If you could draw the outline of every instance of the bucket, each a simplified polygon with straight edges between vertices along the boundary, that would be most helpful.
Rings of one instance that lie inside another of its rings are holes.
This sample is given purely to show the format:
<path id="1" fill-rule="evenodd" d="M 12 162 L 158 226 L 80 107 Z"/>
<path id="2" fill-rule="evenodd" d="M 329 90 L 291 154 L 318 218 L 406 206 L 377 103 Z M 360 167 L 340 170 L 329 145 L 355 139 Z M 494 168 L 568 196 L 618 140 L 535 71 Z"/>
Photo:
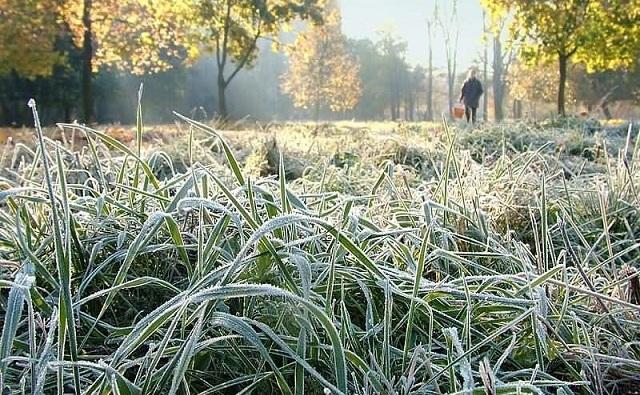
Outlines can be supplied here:
<path id="1" fill-rule="evenodd" d="M 453 113 L 453 117 L 457 119 L 459 119 L 463 118 L 465 113 L 465 109 L 464 105 L 460 104 L 455 104 L 452 111 Z"/>

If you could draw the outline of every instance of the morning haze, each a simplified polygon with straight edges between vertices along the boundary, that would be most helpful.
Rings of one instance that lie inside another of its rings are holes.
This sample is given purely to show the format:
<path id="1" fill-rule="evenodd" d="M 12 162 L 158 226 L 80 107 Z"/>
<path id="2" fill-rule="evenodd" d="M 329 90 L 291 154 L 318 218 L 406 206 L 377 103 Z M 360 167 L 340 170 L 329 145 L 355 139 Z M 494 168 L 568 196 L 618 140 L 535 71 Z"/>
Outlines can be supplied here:
<path id="1" fill-rule="evenodd" d="M 443 17 L 451 12 L 453 1 L 417 0 L 340 0 L 343 19 L 343 30 L 347 36 L 355 38 L 368 38 L 374 40 L 378 39 L 378 31 L 385 28 L 393 31 L 408 43 L 407 54 L 407 60 L 412 64 L 426 64 L 427 56 L 426 19 L 432 17 L 436 2 Z M 482 9 L 479 0 L 457 0 L 457 7 L 459 24 L 454 27 L 460 30 L 458 54 L 460 65 L 466 67 L 478 63 L 482 42 Z M 435 31 L 434 60 L 434 67 L 446 67 L 446 62 L 442 40 L 442 33 L 438 27 Z"/>

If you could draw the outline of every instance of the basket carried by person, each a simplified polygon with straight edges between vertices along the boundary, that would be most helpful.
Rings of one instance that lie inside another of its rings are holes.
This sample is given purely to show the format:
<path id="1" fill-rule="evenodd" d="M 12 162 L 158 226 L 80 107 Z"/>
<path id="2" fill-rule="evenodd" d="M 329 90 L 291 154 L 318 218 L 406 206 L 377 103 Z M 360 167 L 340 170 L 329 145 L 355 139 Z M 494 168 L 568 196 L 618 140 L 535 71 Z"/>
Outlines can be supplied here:
<path id="1" fill-rule="evenodd" d="M 465 112 L 465 108 L 463 104 L 459 103 L 458 103 L 454 105 L 452 111 L 453 113 L 453 117 L 457 119 L 462 119 L 464 116 Z"/>

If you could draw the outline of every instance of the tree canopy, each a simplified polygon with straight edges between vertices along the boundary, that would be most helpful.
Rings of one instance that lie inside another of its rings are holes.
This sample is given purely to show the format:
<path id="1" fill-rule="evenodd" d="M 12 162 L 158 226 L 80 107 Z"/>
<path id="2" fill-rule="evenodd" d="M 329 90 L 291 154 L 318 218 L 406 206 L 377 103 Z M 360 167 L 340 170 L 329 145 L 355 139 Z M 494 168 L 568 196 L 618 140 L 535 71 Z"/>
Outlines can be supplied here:
<path id="1" fill-rule="evenodd" d="M 54 66 L 63 63 L 65 58 L 64 53 L 57 51 L 56 46 L 59 31 L 56 13 L 51 12 L 50 4 L 39 1 L 9 0 L 0 0 L 0 75 L 14 71 L 21 75 L 28 77 L 45 76 L 51 75 Z"/>
<path id="2" fill-rule="evenodd" d="M 538 1 L 518 0 L 482 0 L 483 5 L 489 10 L 494 20 L 502 18 L 508 13 L 511 17 L 509 27 L 513 39 L 518 43 L 520 59 L 528 64 L 558 62 L 559 71 L 558 94 L 558 112 L 564 116 L 565 87 L 567 76 L 567 67 L 570 60 L 583 64 L 591 71 L 633 67 L 637 63 L 640 49 L 638 34 L 638 18 L 640 11 L 640 0 L 570 0 L 562 1 L 542 0 Z"/>
<path id="3" fill-rule="evenodd" d="M 294 44 L 289 47 L 287 51 L 289 58 L 289 70 L 283 77 L 282 89 L 291 96 L 296 107 L 305 108 L 314 108 L 314 114 L 317 121 L 321 106 L 327 106 L 330 110 L 335 112 L 353 109 L 357 104 L 362 92 L 358 62 L 346 51 L 346 39 L 341 31 L 341 17 L 337 8 L 328 12 L 322 24 L 311 24 L 308 30 L 299 34 Z"/>
<path id="4" fill-rule="evenodd" d="M 104 66 L 139 74 L 152 73 L 170 68 L 175 60 L 183 57 L 181 31 L 176 24 L 188 11 L 187 2 L 160 0 L 39 0 L 34 1 L 12 0 L 0 0 L 0 67 L 0 74 L 14 72 L 24 77 L 47 76 L 52 74 L 56 65 L 67 64 L 73 51 L 82 52 L 82 84 L 85 120 L 89 121 L 93 116 L 93 97 L 91 87 L 91 75 Z M 76 48 L 63 47 L 59 44 L 70 38 Z"/>
<path id="5" fill-rule="evenodd" d="M 171 67 L 171 60 L 181 57 L 181 47 L 175 44 L 182 41 L 175 23 L 181 12 L 187 12 L 186 3 L 157 0 L 102 0 L 91 2 L 92 39 L 94 48 L 93 67 L 94 72 L 104 65 L 141 74 L 160 71 Z M 77 48 L 82 48 L 86 23 L 82 18 L 86 1 L 80 0 L 57 1 L 51 0 L 25 1 L 21 0 L 0 0 L 0 74 L 13 70 L 24 76 L 50 75 L 54 65 L 64 62 L 69 54 L 55 46 L 65 35 L 70 35 Z"/>

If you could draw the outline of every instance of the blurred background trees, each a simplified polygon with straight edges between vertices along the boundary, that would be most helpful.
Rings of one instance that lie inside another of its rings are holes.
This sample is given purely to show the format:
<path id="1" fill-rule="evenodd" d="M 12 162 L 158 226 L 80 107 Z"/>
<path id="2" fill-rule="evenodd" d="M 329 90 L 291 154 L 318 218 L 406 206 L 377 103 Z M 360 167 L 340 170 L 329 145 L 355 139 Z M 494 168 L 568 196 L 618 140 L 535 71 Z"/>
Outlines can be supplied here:
<path id="1" fill-rule="evenodd" d="M 506 16 L 510 17 L 509 29 L 512 37 L 519 46 L 519 55 L 523 62 L 531 66 L 546 65 L 556 62 L 557 68 L 557 111 L 559 115 L 565 115 L 566 87 L 571 64 L 582 65 L 590 72 L 613 70 L 629 71 L 636 68 L 640 57 L 640 26 L 640 0 L 569 0 L 559 1 L 543 0 L 539 1 L 519 0 L 481 0 L 496 20 L 502 22 Z"/>
<path id="2" fill-rule="evenodd" d="M 298 35 L 294 43 L 290 45 L 286 52 L 289 57 L 289 69 L 282 77 L 282 90 L 291 97 L 296 108 L 312 109 L 313 119 L 318 122 L 321 108 L 327 109 L 332 112 L 339 112 L 353 109 L 357 105 L 362 93 L 361 81 L 359 74 L 359 65 L 352 55 L 347 52 L 346 45 L 346 37 L 342 34 L 340 10 L 337 6 L 328 7 L 323 17 L 322 23 L 311 24 L 309 28 Z"/>
<path id="3" fill-rule="evenodd" d="M 33 95 L 39 100 L 43 121 L 119 122 L 129 123 L 135 120 L 135 93 L 141 80 L 145 82 L 145 113 L 149 122 L 168 122 L 173 109 L 205 119 L 217 117 L 233 119 L 249 118 L 263 121 L 292 119 L 437 120 L 442 113 L 447 114 L 467 70 L 458 63 L 458 28 L 469 21 L 458 20 L 454 3 L 437 0 L 425 5 L 424 26 L 416 26 L 424 37 L 424 65 L 407 59 L 407 42 L 391 28 L 381 29 L 377 36 L 349 38 L 341 31 L 340 2 L 320 0 L 0 0 L 0 125 L 23 125 L 31 123 L 25 103 Z M 566 1 L 480 0 L 491 20 L 483 42 L 477 36 L 480 67 L 487 99 L 484 107 L 490 120 L 513 116 L 547 116 L 552 112 L 571 115 L 585 110 L 604 118 L 637 115 L 640 101 L 640 23 L 640 0 L 570 0 Z M 434 66 L 434 56 L 447 60 L 442 68 Z"/>
<path id="4" fill-rule="evenodd" d="M 189 40 L 187 44 L 190 58 L 196 58 L 203 53 L 214 53 L 217 69 L 216 75 L 219 116 L 226 119 L 229 115 L 226 94 L 229 85 L 243 68 L 253 67 L 258 56 L 258 41 L 262 39 L 272 41 L 277 44 L 280 33 L 284 30 L 289 30 L 292 23 L 296 20 L 311 20 L 315 23 L 321 22 L 322 0 L 222 0 L 218 1 L 202 0 L 190 1 L 192 7 L 187 7 L 183 14 L 188 22 L 182 28 L 186 30 Z"/>
<path id="5" fill-rule="evenodd" d="M 11 0 L 0 0 L 2 15 L 0 26 L 0 74 L 13 76 L 13 82 L 19 84 L 18 78 L 34 79 L 38 77 L 54 81 L 42 81 L 47 90 L 55 88 L 65 90 L 66 85 L 60 84 L 68 81 L 72 72 L 80 72 L 81 118 L 86 121 L 94 121 L 93 75 L 102 69 L 114 69 L 139 75 L 150 74 L 171 68 L 172 61 L 182 56 L 182 49 L 179 45 L 181 31 L 174 22 L 186 9 L 175 6 L 173 2 L 152 0 L 41 0 L 33 1 Z M 70 115 L 69 102 L 64 114 Z"/>

